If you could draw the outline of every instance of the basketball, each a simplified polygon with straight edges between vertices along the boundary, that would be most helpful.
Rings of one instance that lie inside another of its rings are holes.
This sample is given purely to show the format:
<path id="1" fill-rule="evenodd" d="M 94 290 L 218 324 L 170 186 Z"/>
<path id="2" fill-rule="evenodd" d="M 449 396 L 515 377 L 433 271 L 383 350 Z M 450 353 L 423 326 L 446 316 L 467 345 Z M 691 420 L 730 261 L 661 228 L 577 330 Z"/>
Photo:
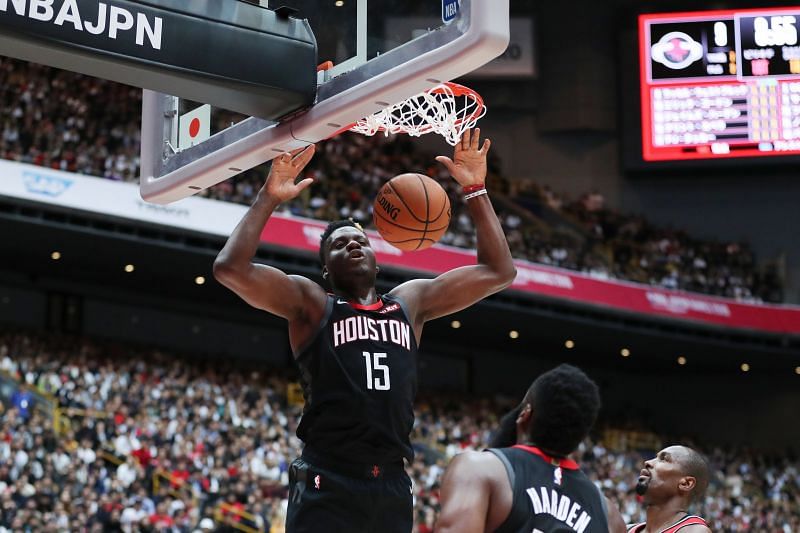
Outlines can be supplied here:
<path id="1" fill-rule="evenodd" d="M 409 251 L 426 249 L 436 243 L 446 233 L 451 217 L 451 211 L 449 199 L 444 189 L 436 181 L 425 175 L 413 173 L 405 173 L 397 176 L 385 183 L 378 193 L 373 206 L 373 221 L 378 231 L 384 240 L 400 250 Z"/>

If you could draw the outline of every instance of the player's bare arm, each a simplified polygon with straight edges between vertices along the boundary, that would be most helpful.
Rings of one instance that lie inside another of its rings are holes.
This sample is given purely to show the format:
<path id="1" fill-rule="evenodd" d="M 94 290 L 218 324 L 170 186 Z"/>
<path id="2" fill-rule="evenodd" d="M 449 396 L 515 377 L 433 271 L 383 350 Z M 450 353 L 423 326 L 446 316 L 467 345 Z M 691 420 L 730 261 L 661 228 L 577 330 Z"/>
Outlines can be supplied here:
<path id="1" fill-rule="evenodd" d="M 448 467 L 444 475 L 440 494 L 442 509 L 435 528 L 435 533 L 482 533 L 495 530 L 505 521 L 511 509 L 512 499 L 512 492 L 504 466 L 494 454 L 483 452 L 467 452 L 456 456 Z"/>
<path id="2" fill-rule="evenodd" d="M 606 504 L 608 512 L 608 525 L 609 533 L 627 533 L 627 527 L 623 519 L 615 502 L 606 497 Z"/>
<path id="3" fill-rule="evenodd" d="M 253 259 L 259 246 L 261 233 L 270 216 L 280 203 L 293 199 L 314 182 L 310 177 L 295 183 L 296 178 L 313 157 L 315 146 L 311 145 L 302 150 L 284 154 L 274 160 L 268 177 L 249 210 L 237 226 L 216 258 L 213 271 L 216 279 L 234 292 L 252 306 L 269 312 L 289 320 L 291 329 L 294 322 L 314 324 L 319 320 L 324 310 L 326 296 L 322 287 L 305 277 L 289 275 L 274 267 L 255 263 Z"/>
<path id="4" fill-rule="evenodd" d="M 453 269 L 431 280 L 413 280 L 396 287 L 391 294 L 399 296 L 408 304 L 418 338 L 424 322 L 459 311 L 509 286 L 517 275 L 506 238 L 488 196 L 484 194 L 467 200 L 468 207 L 476 229 L 477 243 L 477 264 Z M 480 145 L 480 129 L 465 131 L 460 143 L 456 145 L 453 159 L 443 156 L 436 157 L 437 161 L 445 165 L 455 180 L 463 187 L 484 185 L 487 169 L 486 159 L 492 142 L 487 139 Z"/>

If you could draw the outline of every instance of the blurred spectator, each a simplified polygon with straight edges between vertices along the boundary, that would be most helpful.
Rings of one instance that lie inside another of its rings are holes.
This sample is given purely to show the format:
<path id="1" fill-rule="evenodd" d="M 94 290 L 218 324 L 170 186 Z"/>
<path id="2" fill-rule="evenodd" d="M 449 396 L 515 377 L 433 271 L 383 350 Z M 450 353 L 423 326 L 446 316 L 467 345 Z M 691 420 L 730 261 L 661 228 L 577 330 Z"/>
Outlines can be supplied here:
<path id="1" fill-rule="evenodd" d="M 11 405 L 16 408 L 19 414 L 22 418 L 26 419 L 30 416 L 30 412 L 32 408 L 32 394 L 24 385 L 15 391 L 11 398 Z"/>

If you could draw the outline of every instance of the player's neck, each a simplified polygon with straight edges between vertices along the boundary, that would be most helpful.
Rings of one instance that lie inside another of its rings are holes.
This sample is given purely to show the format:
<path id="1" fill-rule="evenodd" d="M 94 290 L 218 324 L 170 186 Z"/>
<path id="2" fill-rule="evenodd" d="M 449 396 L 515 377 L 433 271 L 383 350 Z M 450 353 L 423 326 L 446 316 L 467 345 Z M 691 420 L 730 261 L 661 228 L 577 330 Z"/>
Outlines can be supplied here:
<path id="1" fill-rule="evenodd" d="M 378 299 L 377 293 L 374 287 L 356 288 L 345 288 L 335 287 L 333 292 L 338 297 L 348 301 L 362 305 L 370 305 L 376 303 Z"/>
<path id="2" fill-rule="evenodd" d="M 673 499 L 661 504 L 649 504 L 646 510 L 647 520 L 647 524 L 643 533 L 657 533 L 667 528 L 681 519 L 688 515 L 685 503 L 677 499 Z"/>
<path id="3" fill-rule="evenodd" d="M 553 452 L 537 444 L 525 436 L 518 435 L 517 441 L 517 445 L 519 445 L 536 448 L 546 455 L 551 458 L 558 459 L 564 459 L 568 457 L 558 452 Z"/>

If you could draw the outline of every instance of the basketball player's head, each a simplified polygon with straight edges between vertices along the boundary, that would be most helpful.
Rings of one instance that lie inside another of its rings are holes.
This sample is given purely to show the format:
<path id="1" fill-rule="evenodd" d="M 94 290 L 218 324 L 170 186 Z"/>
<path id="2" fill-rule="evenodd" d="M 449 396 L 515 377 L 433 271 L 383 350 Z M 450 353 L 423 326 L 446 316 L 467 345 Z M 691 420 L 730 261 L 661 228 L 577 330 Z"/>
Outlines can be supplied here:
<path id="1" fill-rule="evenodd" d="M 709 469 L 707 461 L 700 453 L 686 446 L 675 445 L 666 448 L 658 452 L 655 457 L 645 462 L 637 483 L 636 492 L 644 497 L 645 505 L 664 502 L 674 498 L 679 498 L 685 501 L 686 506 L 702 498 L 708 485 L 709 479 Z"/>
<path id="2" fill-rule="evenodd" d="M 553 456 L 563 457 L 573 452 L 588 434 L 597 418 L 601 402 L 597 385 L 579 368 L 566 364 L 562 364 L 538 377 L 530 387 L 520 407 L 516 419 L 517 441 L 531 443 Z"/>
<path id="3" fill-rule="evenodd" d="M 368 238 L 366 234 L 359 224 L 349 219 L 331 222 L 321 236 L 319 254 L 322 265 L 322 276 L 334 287 L 344 288 L 351 283 L 361 281 L 374 285 L 377 271 L 376 260 Z"/>

